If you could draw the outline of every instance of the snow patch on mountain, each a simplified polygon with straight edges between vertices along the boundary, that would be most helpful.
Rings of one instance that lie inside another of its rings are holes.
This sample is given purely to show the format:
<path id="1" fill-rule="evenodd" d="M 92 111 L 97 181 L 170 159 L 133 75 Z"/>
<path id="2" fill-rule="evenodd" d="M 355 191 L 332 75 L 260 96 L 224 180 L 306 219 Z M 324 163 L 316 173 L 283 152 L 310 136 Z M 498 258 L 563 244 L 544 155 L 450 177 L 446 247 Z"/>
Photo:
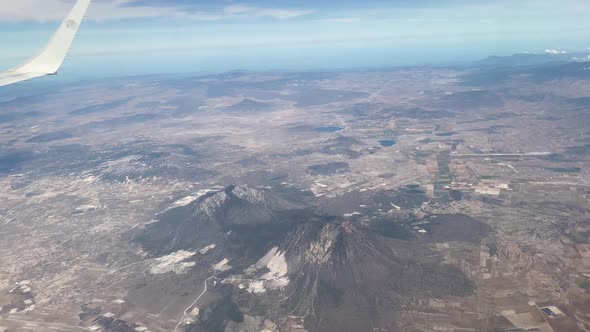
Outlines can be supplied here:
<path id="1" fill-rule="evenodd" d="M 231 266 L 227 263 L 229 263 L 229 259 L 225 258 L 218 263 L 213 265 L 212 267 L 215 271 L 222 272 L 231 269 Z"/>
<path id="2" fill-rule="evenodd" d="M 178 207 L 185 206 L 193 202 L 209 193 L 210 193 L 216 190 L 214 189 L 203 189 L 196 192 L 191 195 L 183 197 L 173 202 L 166 210 L 172 209 Z"/>
<path id="3" fill-rule="evenodd" d="M 186 273 L 186 272 L 197 263 L 193 262 L 187 262 L 185 261 L 194 256 L 197 252 L 193 252 L 181 250 L 171 254 L 157 258 L 155 260 L 155 264 L 152 265 L 150 269 L 150 273 L 155 274 L 163 274 L 171 272 L 178 274 Z"/>
<path id="4" fill-rule="evenodd" d="M 260 276 L 258 280 L 250 283 L 247 291 L 253 293 L 259 293 L 263 292 L 267 289 L 276 289 L 285 287 L 289 284 L 288 271 L 288 266 L 284 251 L 280 251 L 278 247 L 273 247 L 270 251 L 255 264 L 246 269 L 245 273 L 252 275 L 265 267 L 268 271 Z"/>
<path id="5" fill-rule="evenodd" d="M 171 272 L 178 274 L 186 273 L 192 267 L 197 264 L 194 262 L 187 262 L 187 260 L 193 257 L 198 254 L 203 255 L 207 254 L 211 250 L 216 248 L 215 243 L 210 245 L 206 246 L 195 252 L 192 251 L 180 250 L 165 256 L 159 257 L 154 260 L 154 264 L 150 268 L 150 273 L 155 274 L 163 274 Z"/>
<path id="6" fill-rule="evenodd" d="M 275 202 L 274 196 L 271 199 L 271 195 L 266 190 L 253 188 L 245 186 L 236 186 L 232 192 L 238 197 L 245 200 L 249 201 L 249 202 L 259 206 L 268 206 Z"/>
<path id="7" fill-rule="evenodd" d="M 220 191 L 216 191 L 206 194 L 189 205 L 192 210 L 192 214 L 195 219 L 201 221 L 214 221 L 226 224 L 238 224 L 261 223 L 269 222 L 272 217 L 272 212 L 283 207 L 280 200 L 271 193 L 268 189 L 262 188 L 253 188 L 245 186 L 230 186 Z"/>
<path id="8" fill-rule="evenodd" d="M 216 248 L 216 246 L 215 244 L 211 244 L 211 245 L 206 246 L 202 248 L 198 251 L 202 256 L 211 250 L 212 250 Z"/>
<path id="9" fill-rule="evenodd" d="M 260 280 L 256 280 L 258 281 L 254 281 L 250 282 L 246 291 L 250 293 L 257 294 L 264 293 L 266 290 L 264 286 L 264 281 Z"/>

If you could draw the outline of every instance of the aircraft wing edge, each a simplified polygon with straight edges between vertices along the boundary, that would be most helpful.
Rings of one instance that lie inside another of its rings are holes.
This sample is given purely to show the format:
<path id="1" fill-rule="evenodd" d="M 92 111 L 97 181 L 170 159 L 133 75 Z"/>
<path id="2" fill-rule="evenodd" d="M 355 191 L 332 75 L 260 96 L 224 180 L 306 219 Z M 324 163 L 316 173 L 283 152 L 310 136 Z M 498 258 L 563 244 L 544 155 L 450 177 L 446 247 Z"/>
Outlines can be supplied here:
<path id="1" fill-rule="evenodd" d="M 67 16 L 53 35 L 49 42 L 41 52 L 26 62 L 10 70 L 0 73 L 0 86 L 12 84 L 31 79 L 48 75 L 56 74 L 63 62 L 77 33 L 91 0 L 77 0 L 77 1 Z"/>
<path id="2" fill-rule="evenodd" d="M 14 71 L 8 71 L 0 74 L 0 87 L 20 82 L 48 75 L 49 74 L 43 73 L 21 73 Z"/>

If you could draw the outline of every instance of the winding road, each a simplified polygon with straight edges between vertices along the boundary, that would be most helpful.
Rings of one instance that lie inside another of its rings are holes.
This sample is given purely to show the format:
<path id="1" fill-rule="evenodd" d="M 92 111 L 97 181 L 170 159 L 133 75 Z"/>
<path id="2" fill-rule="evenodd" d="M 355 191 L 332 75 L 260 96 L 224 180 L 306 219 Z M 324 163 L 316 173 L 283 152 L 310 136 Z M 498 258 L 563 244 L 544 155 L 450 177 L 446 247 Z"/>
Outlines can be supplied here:
<path id="1" fill-rule="evenodd" d="M 212 279 L 217 279 L 215 276 L 211 276 L 205 280 L 204 287 L 204 288 L 200 295 L 184 310 L 184 314 L 183 315 L 174 329 L 174 332 L 176 332 L 183 322 L 184 322 L 187 315 L 191 309 L 192 308 L 196 305 L 202 296 L 207 292 L 208 288 L 208 281 Z"/>

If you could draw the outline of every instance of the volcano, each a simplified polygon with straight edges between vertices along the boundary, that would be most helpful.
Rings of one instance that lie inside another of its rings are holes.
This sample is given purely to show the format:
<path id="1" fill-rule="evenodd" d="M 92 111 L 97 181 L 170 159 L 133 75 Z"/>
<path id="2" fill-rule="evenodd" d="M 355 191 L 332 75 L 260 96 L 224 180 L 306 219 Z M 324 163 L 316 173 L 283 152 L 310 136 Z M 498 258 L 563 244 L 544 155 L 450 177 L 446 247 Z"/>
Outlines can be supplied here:
<path id="1" fill-rule="evenodd" d="M 208 289 L 224 299 L 209 304 L 209 312 L 231 312 L 231 315 L 204 315 L 184 327 L 186 331 L 212 331 L 218 329 L 246 330 L 254 328 L 252 321 L 272 320 L 279 330 L 289 330 L 293 316 L 302 319 L 307 331 L 362 331 L 369 327 L 397 331 L 400 311 L 406 298 L 440 298 L 471 295 L 474 291 L 472 282 L 457 268 L 443 264 L 422 242 L 388 236 L 371 222 L 320 214 L 310 207 L 279 196 L 269 189 L 243 186 L 231 186 L 201 197 L 189 204 L 163 213 L 158 221 L 148 225 L 134 237 L 145 249 L 154 255 L 167 254 L 181 250 L 197 250 L 213 242 L 225 268 L 213 267 L 210 274 L 222 282 Z"/>

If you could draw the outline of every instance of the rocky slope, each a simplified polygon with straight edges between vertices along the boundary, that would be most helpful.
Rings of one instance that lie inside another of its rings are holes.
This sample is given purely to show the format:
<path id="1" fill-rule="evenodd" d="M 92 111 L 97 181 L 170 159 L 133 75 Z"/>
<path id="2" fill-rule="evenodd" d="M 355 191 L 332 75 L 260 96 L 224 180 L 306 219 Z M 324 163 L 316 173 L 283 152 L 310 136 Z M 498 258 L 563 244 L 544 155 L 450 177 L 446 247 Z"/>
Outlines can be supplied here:
<path id="1" fill-rule="evenodd" d="M 223 282 L 208 290 L 219 295 L 221 299 L 211 304 L 195 322 L 184 327 L 188 331 L 210 331 L 218 329 L 246 330 L 254 324 L 274 326 L 280 330 L 288 330 L 290 317 L 300 317 L 309 331 L 361 331 L 368 326 L 396 331 L 398 314 L 405 296 L 432 298 L 473 294 L 473 285 L 458 269 L 442 264 L 421 242 L 388 235 L 372 223 L 349 218 L 321 215 L 278 196 L 268 189 L 239 186 L 231 186 L 221 190 L 209 193 L 184 206 L 169 210 L 158 221 L 147 226 L 135 238 L 147 250 L 157 255 L 183 250 L 196 250 L 214 242 L 216 257 L 210 273 Z M 232 312 L 226 316 L 219 313 Z"/>

